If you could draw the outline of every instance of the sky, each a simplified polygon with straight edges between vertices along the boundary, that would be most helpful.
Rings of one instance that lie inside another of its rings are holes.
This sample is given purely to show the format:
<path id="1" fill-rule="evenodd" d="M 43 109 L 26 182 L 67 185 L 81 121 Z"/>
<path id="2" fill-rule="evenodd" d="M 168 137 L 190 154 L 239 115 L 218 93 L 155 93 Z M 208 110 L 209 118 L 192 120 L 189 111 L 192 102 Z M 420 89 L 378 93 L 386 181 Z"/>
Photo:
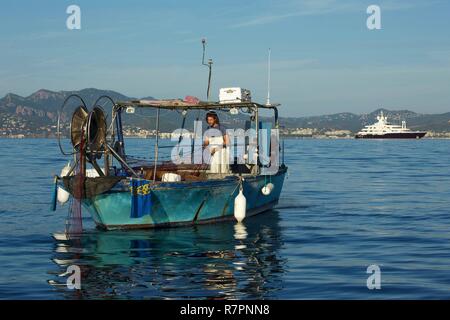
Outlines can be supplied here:
<path id="1" fill-rule="evenodd" d="M 106 1 L 65 0 L 15 1 L 2 0 L 0 6 L 0 97 L 10 92 L 25 96 L 43 88 L 56 91 L 89 88 L 109 89 L 134 97 L 181 98 L 189 94 L 206 99 L 207 69 L 201 65 L 202 50 L 201 39 L 207 38 L 207 57 L 213 59 L 211 99 L 218 99 L 219 87 L 243 87 L 251 90 L 255 101 L 265 102 L 267 91 L 267 50 L 271 47 L 271 100 L 282 104 L 281 115 L 286 116 L 308 116 L 342 112 L 367 113 L 381 107 L 394 110 L 407 109 L 421 113 L 441 113 L 450 111 L 450 0 L 444 0 L 275 0 L 239 1 L 235 0 L 213 1 L 150 0 Z M 66 27 L 67 7 L 74 4 L 81 8 L 81 30 L 70 30 Z M 381 10 L 381 30 L 369 30 L 366 25 L 368 5 L 377 4 Z"/>

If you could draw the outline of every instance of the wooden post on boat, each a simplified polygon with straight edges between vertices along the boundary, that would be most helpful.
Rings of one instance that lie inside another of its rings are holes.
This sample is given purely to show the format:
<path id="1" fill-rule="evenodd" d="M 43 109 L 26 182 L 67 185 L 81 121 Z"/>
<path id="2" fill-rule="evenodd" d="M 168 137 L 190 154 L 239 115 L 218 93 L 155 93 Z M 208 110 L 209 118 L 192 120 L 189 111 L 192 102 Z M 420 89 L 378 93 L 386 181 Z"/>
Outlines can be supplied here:
<path id="1" fill-rule="evenodd" d="M 156 174 L 158 157 L 158 153 L 159 135 L 159 125 L 160 111 L 160 107 L 157 108 L 156 125 L 156 138 L 154 150 L 154 160 L 153 179 L 153 183 L 157 182 L 156 181 Z"/>

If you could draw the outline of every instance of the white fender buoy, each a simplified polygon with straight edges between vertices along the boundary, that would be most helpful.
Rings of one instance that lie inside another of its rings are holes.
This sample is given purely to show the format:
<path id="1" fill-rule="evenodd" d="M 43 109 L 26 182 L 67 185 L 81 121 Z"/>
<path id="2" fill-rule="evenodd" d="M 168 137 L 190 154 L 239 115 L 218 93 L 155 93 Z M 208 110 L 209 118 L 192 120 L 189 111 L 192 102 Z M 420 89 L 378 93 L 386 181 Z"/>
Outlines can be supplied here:
<path id="1" fill-rule="evenodd" d="M 62 205 L 66 203 L 69 199 L 70 195 L 67 191 L 60 187 L 58 187 L 57 194 L 57 198 L 58 202 Z M 67 176 L 70 170 L 70 161 L 62 170 L 60 176 L 62 177 Z"/>
<path id="2" fill-rule="evenodd" d="M 68 192 L 60 187 L 58 187 L 57 195 L 57 199 L 58 201 L 61 205 L 65 204 L 69 199 L 70 195 Z"/>
<path id="3" fill-rule="evenodd" d="M 272 191 L 274 187 L 275 186 L 271 183 L 269 183 L 265 185 L 261 190 L 264 195 L 269 195 Z"/>
<path id="4" fill-rule="evenodd" d="M 242 188 L 241 188 L 238 195 L 236 196 L 234 204 L 234 214 L 235 218 L 238 222 L 242 222 L 244 219 L 246 215 L 246 199 L 244 195 L 243 196 Z"/>

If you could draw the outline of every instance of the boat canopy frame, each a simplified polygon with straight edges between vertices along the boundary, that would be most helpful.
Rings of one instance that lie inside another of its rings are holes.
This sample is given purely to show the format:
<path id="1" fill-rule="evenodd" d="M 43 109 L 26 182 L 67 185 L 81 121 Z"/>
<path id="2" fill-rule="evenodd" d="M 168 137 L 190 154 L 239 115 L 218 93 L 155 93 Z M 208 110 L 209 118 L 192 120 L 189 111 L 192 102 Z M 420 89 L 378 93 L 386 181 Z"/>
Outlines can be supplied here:
<path id="1" fill-rule="evenodd" d="M 211 110 L 229 111 L 232 109 L 242 109 L 246 108 L 254 112 L 256 127 L 257 154 L 259 151 L 259 131 L 258 133 L 259 114 L 258 110 L 261 109 L 272 110 L 274 113 L 274 120 L 275 128 L 279 130 L 278 108 L 281 104 L 266 104 L 266 105 L 254 102 L 233 102 L 229 103 L 211 102 L 200 102 L 197 104 L 190 104 L 180 100 L 175 99 L 171 100 L 163 100 L 159 101 L 149 100 L 142 100 L 120 101 L 113 104 L 113 115 L 111 123 L 113 129 L 112 134 L 114 137 L 114 122 L 117 121 L 117 128 L 118 140 L 121 145 L 121 155 L 125 156 L 124 144 L 122 128 L 121 112 L 128 107 L 139 108 L 152 108 L 157 109 L 156 124 L 156 134 L 154 162 L 154 175 L 156 174 L 158 157 L 159 118 L 161 109 L 167 110 L 190 111 L 194 110 L 198 111 L 202 110 L 206 111 Z M 254 174 L 258 175 L 260 170 L 257 165 L 258 171 Z M 152 181 L 155 182 L 155 175 Z M 127 165 L 128 169 L 131 168 Z"/>
<path id="2" fill-rule="evenodd" d="M 152 100 L 132 100 L 130 101 L 119 101 L 114 104 L 119 107 L 127 107 L 131 106 L 138 107 L 149 107 L 165 109 L 206 109 L 227 109 L 238 108 L 253 107 L 265 109 L 272 109 L 281 105 L 279 104 L 274 104 L 266 105 L 254 102 L 232 102 L 228 103 L 214 102 L 200 102 L 197 104 L 191 104 L 184 102 L 180 100 L 171 100 L 161 101 L 161 103 L 157 103 Z"/>
<path id="3" fill-rule="evenodd" d="M 155 103 L 155 101 L 149 100 L 132 100 L 130 101 L 120 101 L 115 103 L 116 111 L 129 107 L 162 109 L 171 110 L 183 110 L 187 111 L 192 110 L 213 110 L 215 109 L 223 111 L 228 111 L 235 108 L 241 109 L 246 108 L 250 108 L 256 111 L 256 117 L 258 114 L 258 109 L 264 109 L 273 110 L 274 116 L 275 127 L 279 129 L 278 112 L 278 107 L 282 104 L 262 104 L 254 102 L 234 102 L 230 103 L 210 102 L 201 102 L 197 104 L 189 104 L 180 100 L 171 100 L 161 101 L 161 103 Z"/>

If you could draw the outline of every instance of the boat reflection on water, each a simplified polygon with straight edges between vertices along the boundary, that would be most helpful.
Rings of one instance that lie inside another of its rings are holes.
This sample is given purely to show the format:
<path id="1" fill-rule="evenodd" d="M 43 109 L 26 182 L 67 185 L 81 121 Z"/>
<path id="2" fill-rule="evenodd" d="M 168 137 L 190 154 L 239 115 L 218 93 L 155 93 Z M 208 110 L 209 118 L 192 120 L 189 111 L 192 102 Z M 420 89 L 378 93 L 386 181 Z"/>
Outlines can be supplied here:
<path id="1" fill-rule="evenodd" d="M 285 262 L 279 253 L 282 242 L 278 212 L 274 210 L 248 219 L 243 224 L 227 223 L 189 227 L 134 231 L 94 231 L 84 234 L 79 240 L 63 241 L 56 241 L 53 258 L 58 268 L 49 271 L 53 278 L 48 281 L 61 295 L 61 299 L 174 299 L 178 298 L 211 299 L 258 299 L 276 297 L 277 291 L 281 290 Z M 67 269 L 70 265 L 78 265 L 81 270 L 81 290 L 70 290 L 66 287 Z"/>

